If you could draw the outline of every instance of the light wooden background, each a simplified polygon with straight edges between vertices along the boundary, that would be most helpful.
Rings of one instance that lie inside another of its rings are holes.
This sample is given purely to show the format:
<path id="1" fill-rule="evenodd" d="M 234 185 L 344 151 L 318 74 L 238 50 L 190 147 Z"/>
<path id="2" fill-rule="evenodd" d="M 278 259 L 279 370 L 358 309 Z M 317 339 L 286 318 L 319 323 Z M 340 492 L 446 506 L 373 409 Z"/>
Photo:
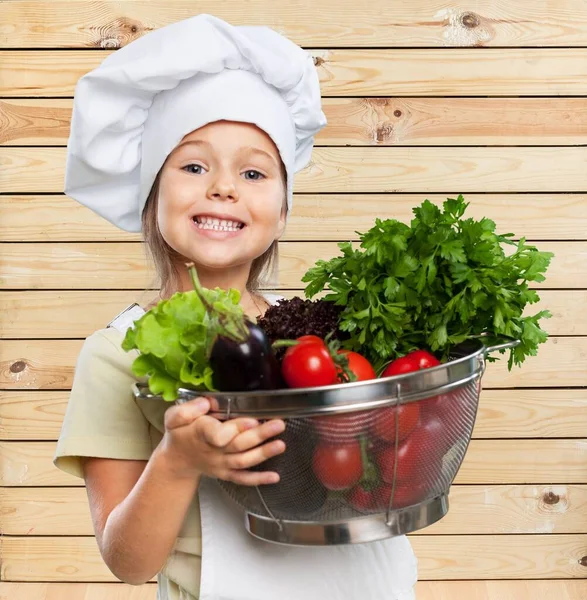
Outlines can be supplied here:
<path id="1" fill-rule="evenodd" d="M 587 0 L 461 0 L 367 1 L 348 0 L 98 1 L 62 0 L 54 1 L 6 1 L 0 4 L 0 456 L 1 600 L 154 600 L 154 585 L 133 588 L 117 583 L 99 558 L 81 483 L 53 469 L 51 460 L 82 339 L 135 299 L 153 275 L 137 237 L 121 233 L 61 194 L 73 88 L 78 78 L 112 51 L 154 28 L 205 11 L 240 24 L 269 24 L 312 51 L 319 67 L 329 126 L 319 137 L 312 164 L 297 180 L 295 209 L 282 250 L 280 286 L 291 293 L 300 288 L 300 276 L 317 258 L 333 255 L 336 241 L 355 238 L 354 231 L 368 228 L 376 216 L 409 219 L 411 207 L 428 197 L 436 202 L 462 191 L 472 203 L 471 214 L 496 219 L 500 230 L 523 235 L 556 255 L 547 282 L 540 286 L 542 301 L 555 315 L 547 324 L 552 337 L 522 369 L 508 373 L 503 364 L 489 367 L 473 442 L 451 495 L 452 509 L 443 522 L 411 536 L 420 564 L 419 600 L 587 600 L 587 126 Z"/>

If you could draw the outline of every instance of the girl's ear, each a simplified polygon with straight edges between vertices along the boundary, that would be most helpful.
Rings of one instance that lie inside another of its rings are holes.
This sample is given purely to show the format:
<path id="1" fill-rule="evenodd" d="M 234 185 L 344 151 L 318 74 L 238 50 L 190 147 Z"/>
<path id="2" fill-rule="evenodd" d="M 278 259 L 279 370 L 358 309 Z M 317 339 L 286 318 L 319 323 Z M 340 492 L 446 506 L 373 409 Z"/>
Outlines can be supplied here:
<path id="1" fill-rule="evenodd" d="M 287 206 L 283 206 L 285 207 L 282 209 L 277 229 L 277 234 L 276 232 L 275 240 L 279 240 L 282 236 L 285 230 L 287 218 Z"/>

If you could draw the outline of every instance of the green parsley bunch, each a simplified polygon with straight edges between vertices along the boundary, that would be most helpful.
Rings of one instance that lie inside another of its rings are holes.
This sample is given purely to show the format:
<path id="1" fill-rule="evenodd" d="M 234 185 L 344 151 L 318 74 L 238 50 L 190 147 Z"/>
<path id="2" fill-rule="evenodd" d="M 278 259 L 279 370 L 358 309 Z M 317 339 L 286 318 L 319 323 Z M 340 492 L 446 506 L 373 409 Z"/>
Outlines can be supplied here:
<path id="1" fill-rule="evenodd" d="M 463 218 L 469 204 L 460 197 L 444 201 L 442 209 L 427 200 L 413 210 L 415 217 L 409 226 L 396 220 L 377 220 L 374 227 L 360 236 L 360 248 L 354 249 L 350 242 L 338 244 L 343 255 L 327 261 L 321 260 L 304 275 L 306 297 L 311 298 L 327 287 L 329 292 L 324 299 L 344 307 L 338 327 L 351 335 L 345 346 L 366 356 L 379 371 L 390 361 L 417 349 L 428 349 L 446 361 L 452 347 L 470 338 L 481 337 L 491 343 L 503 336 L 519 339 L 521 344 L 510 350 L 508 368 L 522 363 L 526 357 L 537 354 L 538 345 L 546 341 L 548 335 L 540 326 L 539 319 L 551 317 L 549 311 L 541 311 L 531 316 L 522 316 L 526 306 L 540 300 L 535 290 L 529 289 L 529 282 L 541 282 L 553 256 L 527 244 L 525 238 L 515 242 L 511 233 L 498 235 L 493 220 Z"/>

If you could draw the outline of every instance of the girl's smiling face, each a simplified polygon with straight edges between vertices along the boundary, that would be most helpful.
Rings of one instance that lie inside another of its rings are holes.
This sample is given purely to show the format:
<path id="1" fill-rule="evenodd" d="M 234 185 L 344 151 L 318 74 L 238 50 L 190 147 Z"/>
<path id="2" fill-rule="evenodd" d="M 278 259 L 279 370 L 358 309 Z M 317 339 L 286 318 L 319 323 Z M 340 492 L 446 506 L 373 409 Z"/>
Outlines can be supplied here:
<path id="1" fill-rule="evenodd" d="M 254 125 L 219 120 L 186 135 L 170 155 L 162 169 L 159 187 L 157 213 L 159 229 L 164 240 L 180 256 L 207 270 L 250 267 L 254 259 L 262 255 L 282 234 L 285 227 L 285 206 L 286 186 L 279 152 L 270 137 Z"/>

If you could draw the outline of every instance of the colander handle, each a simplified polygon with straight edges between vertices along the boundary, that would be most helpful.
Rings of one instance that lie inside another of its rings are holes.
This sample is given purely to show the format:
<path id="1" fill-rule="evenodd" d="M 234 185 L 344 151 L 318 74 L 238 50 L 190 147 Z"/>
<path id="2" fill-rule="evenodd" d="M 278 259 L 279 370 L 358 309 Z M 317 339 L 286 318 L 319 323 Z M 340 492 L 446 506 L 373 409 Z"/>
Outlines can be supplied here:
<path id="1" fill-rule="evenodd" d="M 520 339 L 513 339 L 503 343 L 492 346 L 486 346 L 485 350 L 485 354 L 489 354 L 493 352 L 518 346 L 520 343 Z"/>

